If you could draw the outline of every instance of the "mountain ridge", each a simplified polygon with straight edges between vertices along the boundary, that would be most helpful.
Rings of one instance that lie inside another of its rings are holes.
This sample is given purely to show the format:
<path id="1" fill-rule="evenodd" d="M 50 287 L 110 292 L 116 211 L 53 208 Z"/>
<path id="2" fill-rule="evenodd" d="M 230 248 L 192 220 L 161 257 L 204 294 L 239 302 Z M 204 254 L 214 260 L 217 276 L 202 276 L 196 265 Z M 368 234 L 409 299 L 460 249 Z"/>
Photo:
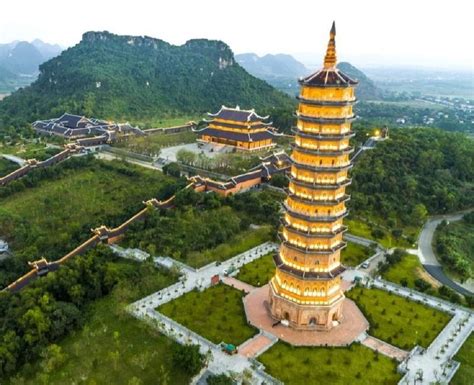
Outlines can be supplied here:
<path id="1" fill-rule="evenodd" d="M 63 52 L 58 56 L 40 65 L 40 75 L 32 85 L 14 93 L 0 102 L 0 124 L 9 125 L 15 122 L 30 122 L 37 119 L 58 116 L 65 111 L 108 119 L 145 120 L 159 116 L 212 111 L 218 109 L 222 104 L 267 110 L 291 105 L 292 100 L 265 82 L 250 75 L 235 61 L 233 53 L 229 46 L 221 41 L 194 38 L 179 46 L 172 45 L 162 40 L 146 36 L 116 35 L 106 31 L 90 31 L 83 34 L 81 42 Z"/>

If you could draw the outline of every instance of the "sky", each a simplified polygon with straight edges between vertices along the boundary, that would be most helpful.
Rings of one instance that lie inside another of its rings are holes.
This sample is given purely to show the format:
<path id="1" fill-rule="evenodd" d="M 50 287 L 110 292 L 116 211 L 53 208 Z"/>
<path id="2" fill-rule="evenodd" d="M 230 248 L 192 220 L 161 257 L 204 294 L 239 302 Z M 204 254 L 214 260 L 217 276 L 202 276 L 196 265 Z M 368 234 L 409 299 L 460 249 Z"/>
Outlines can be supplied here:
<path id="1" fill-rule="evenodd" d="M 191 38 L 205 38 L 223 40 L 237 53 L 254 52 L 260 55 L 268 53 L 287 53 L 293 55 L 308 65 L 318 65 L 327 43 L 328 34 L 332 21 L 336 21 L 338 59 L 360 66 L 396 66 L 468 69 L 474 70 L 474 30 L 472 18 L 472 2 L 467 0 L 396 0 L 388 1 L 366 0 L 336 0 L 332 1 L 308 0 L 165 0 L 114 0 L 0 0 L 0 44 L 16 40 L 31 40 L 38 38 L 51 43 L 57 43 L 65 47 L 77 44 L 85 31 L 98 31 L 107 30 L 114 33 L 128 35 L 146 35 L 162 39 L 173 44 L 182 44 Z"/>

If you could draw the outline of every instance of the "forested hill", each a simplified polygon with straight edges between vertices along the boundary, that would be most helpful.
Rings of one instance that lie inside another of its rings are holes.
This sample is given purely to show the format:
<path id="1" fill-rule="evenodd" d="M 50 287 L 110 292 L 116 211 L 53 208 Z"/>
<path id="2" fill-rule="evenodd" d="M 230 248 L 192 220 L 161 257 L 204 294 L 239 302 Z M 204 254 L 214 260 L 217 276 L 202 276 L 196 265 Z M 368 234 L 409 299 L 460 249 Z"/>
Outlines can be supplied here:
<path id="1" fill-rule="evenodd" d="M 41 65 L 39 78 L 31 86 L 16 92 L 0 103 L 0 116 L 4 125 L 11 126 L 33 121 L 38 118 L 48 118 L 61 115 L 64 111 L 109 119 L 145 120 L 160 116 L 185 113 L 215 111 L 223 104 L 231 106 L 239 105 L 243 108 L 269 109 L 287 106 L 292 102 L 290 98 L 264 82 L 248 74 L 235 60 L 231 49 L 222 41 L 191 40 L 180 46 L 175 46 L 161 40 L 148 37 L 120 36 L 105 32 L 86 32 L 80 43 Z"/>
<path id="2" fill-rule="evenodd" d="M 338 68 L 352 78 L 358 80 L 359 82 L 356 92 L 357 98 L 360 100 L 376 100 L 381 99 L 382 95 L 382 90 L 377 87 L 373 81 L 369 78 L 360 70 L 347 62 L 342 62 L 337 65 Z"/>

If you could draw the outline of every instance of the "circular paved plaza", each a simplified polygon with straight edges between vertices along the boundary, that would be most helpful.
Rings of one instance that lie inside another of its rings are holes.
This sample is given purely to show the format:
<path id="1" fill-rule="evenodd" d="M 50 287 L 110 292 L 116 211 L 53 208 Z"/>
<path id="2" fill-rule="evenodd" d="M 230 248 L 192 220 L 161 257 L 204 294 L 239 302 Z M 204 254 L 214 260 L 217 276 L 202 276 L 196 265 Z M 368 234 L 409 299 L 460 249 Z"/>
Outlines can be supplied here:
<path id="1" fill-rule="evenodd" d="M 269 314 L 265 303 L 268 299 L 269 287 L 266 285 L 250 292 L 244 299 L 244 303 L 247 319 L 249 323 L 256 327 L 276 336 L 276 337 L 293 345 L 306 346 L 319 346 L 323 345 L 332 346 L 342 346 L 347 345 L 356 340 L 359 335 L 368 329 L 369 324 L 354 302 L 346 298 L 343 303 L 343 318 L 339 325 L 328 331 L 305 331 L 295 330 L 280 324 L 272 328 L 274 322 Z"/>

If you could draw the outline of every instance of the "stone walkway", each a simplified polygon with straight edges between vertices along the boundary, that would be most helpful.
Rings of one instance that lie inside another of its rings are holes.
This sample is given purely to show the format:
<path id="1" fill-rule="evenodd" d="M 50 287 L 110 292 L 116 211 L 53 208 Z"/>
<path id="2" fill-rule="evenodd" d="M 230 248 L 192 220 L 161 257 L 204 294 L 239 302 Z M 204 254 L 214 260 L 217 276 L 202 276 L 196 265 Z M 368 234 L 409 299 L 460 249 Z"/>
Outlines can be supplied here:
<path id="1" fill-rule="evenodd" d="M 373 350 L 375 350 L 388 357 L 395 359 L 400 362 L 407 358 L 410 352 L 405 351 L 383 341 L 371 336 L 367 336 L 367 338 L 363 339 L 361 342 L 363 345 Z"/>
<path id="2" fill-rule="evenodd" d="M 268 287 L 256 288 L 232 278 L 225 278 L 225 282 L 249 293 L 244 299 L 245 308 L 251 310 L 247 315 L 250 322 L 261 330 L 260 334 L 240 346 L 240 354 L 230 356 L 222 352 L 219 347 L 176 322 L 162 315 L 155 310 L 158 306 L 174 299 L 196 288 L 203 290 L 211 285 L 211 277 L 217 274 L 221 276 L 225 270 L 231 267 L 236 268 L 257 259 L 271 251 L 277 249 L 278 245 L 268 242 L 224 262 L 218 266 L 214 263 L 197 270 L 186 266 L 181 268 L 182 275 L 180 282 L 142 299 L 129 306 L 129 311 L 138 318 L 142 319 L 151 324 L 166 335 L 182 343 L 193 343 L 199 345 L 203 354 L 211 352 L 211 357 L 208 367 L 209 371 L 217 374 L 231 371 L 239 373 L 247 371 L 253 374 L 253 384 L 269 383 L 281 383 L 263 371 L 263 367 L 251 358 L 260 354 L 281 338 L 297 345 L 312 345 L 337 344 L 344 345 L 357 339 L 365 345 L 382 353 L 403 361 L 398 368 L 405 374 L 398 384 L 402 385 L 413 384 L 416 379 L 419 385 L 430 384 L 436 381 L 449 382 L 460 365 L 451 359 L 474 329 L 474 313 L 470 310 L 422 293 L 378 279 L 372 280 L 366 272 L 358 269 L 347 270 L 342 277 L 350 283 L 343 283 L 344 289 L 348 289 L 355 276 L 361 277 L 364 282 L 369 281 L 372 286 L 425 304 L 453 315 L 453 318 L 427 349 L 417 347 L 409 354 L 365 334 L 369 325 L 353 301 L 346 299 L 344 305 L 344 318 L 340 325 L 329 332 L 317 332 L 309 331 L 310 335 L 278 325 L 274 328 L 264 306 L 268 293 Z M 359 316 L 363 318 L 354 323 Z M 333 330 L 337 335 L 330 335 Z"/>
<path id="3" fill-rule="evenodd" d="M 273 339 L 263 334 L 258 334 L 257 336 L 243 343 L 239 348 L 239 354 L 245 357 L 249 358 L 253 358 L 261 354 L 261 353 L 269 348 L 279 340 L 277 338 Z"/>
<path id="4" fill-rule="evenodd" d="M 244 298 L 244 303 L 247 319 L 254 326 L 282 340 L 294 345 L 305 346 L 321 346 L 325 345 L 338 346 L 345 346 L 357 339 L 359 335 L 368 329 L 369 324 L 354 302 L 346 298 L 343 305 L 343 318 L 340 324 L 329 331 L 300 331 L 289 328 L 280 324 L 273 326 L 274 322 L 266 310 L 265 302 L 268 298 L 269 287 L 267 285 L 254 290 Z"/>
<path id="5" fill-rule="evenodd" d="M 224 277 L 222 280 L 223 283 L 230 286 L 242 291 L 243 291 L 248 294 L 249 293 L 255 289 L 255 287 L 251 285 L 232 277 Z"/>

